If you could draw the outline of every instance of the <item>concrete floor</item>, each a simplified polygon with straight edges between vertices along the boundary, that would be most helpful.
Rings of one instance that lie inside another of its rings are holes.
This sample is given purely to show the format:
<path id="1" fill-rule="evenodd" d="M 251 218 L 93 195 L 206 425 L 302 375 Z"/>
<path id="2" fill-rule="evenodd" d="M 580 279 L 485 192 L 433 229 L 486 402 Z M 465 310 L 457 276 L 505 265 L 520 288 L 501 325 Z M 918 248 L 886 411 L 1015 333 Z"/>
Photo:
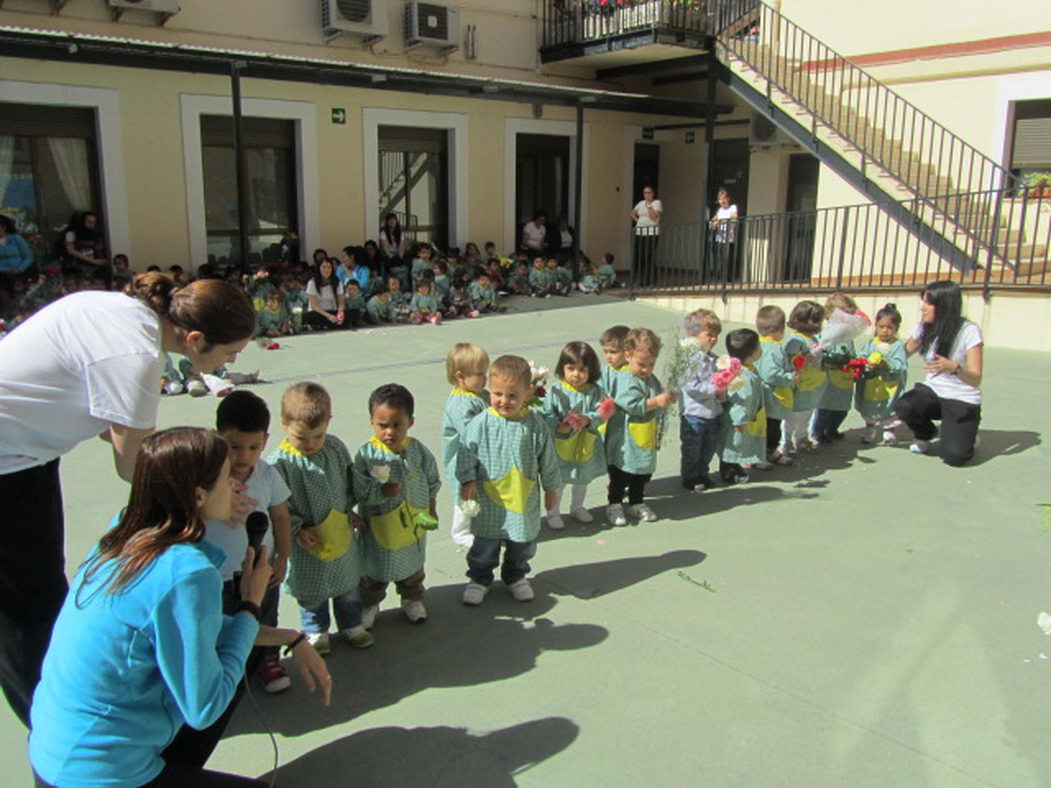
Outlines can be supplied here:
<path id="1" fill-rule="evenodd" d="M 1051 605 L 1045 582 L 1051 560 L 1051 528 L 1037 504 L 1049 502 L 1046 388 L 1051 376 L 1051 355 L 987 350 L 983 442 L 974 464 L 957 470 L 899 448 L 861 446 L 859 417 L 850 415 L 848 439 L 787 469 L 755 474 L 749 484 L 692 496 L 678 488 L 678 437 L 669 435 L 650 491 L 660 522 L 617 529 L 571 524 L 563 533 L 546 532 L 534 563 L 535 602 L 520 605 L 497 586 L 480 609 L 461 606 L 465 559 L 443 532 L 429 541 L 428 623 L 410 626 L 391 599 L 375 626 L 376 646 L 357 653 L 339 642 L 328 659 L 336 681 L 333 706 L 325 710 L 296 683 L 288 693 L 243 701 L 211 766 L 254 776 L 268 773 L 272 757 L 266 725 L 278 736 L 281 786 L 589 786 L 593 785 L 862 786 L 1045 785 L 1051 783 L 1046 699 L 1051 691 L 1051 641 L 1036 621 Z M 575 307 L 522 312 L 467 322 L 287 339 L 278 352 L 249 347 L 236 368 L 259 368 L 271 384 L 254 387 L 276 413 L 281 392 L 292 381 L 310 377 L 330 388 L 336 408 L 331 430 L 353 449 L 370 436 L 365 400 L 373 387 L 392 380 L 410 386 L 417 398 L 416 436 L 436 451 L 446 386 L 443 361 L 451 342 L 477 340 L 494 356 L 512 351 L 552 367 L 565 341 L 592 340 L 615 322 L 668 331 L 679 315 L 630 302 L 578 297 L 520 307 Z M 75 568 L 125 497 L 101 442 L 89 442 L 63 459 L 70 570 Z M 23 732 L 7 711 L 0 713 L 0 756 L 8 766 L 4 785 L 29 785 Z M 160 425 L 213 423 L 216 400 L 179 397 L 162 403 Z M 587 502 L 597 510 L 604 502 L 604 484 L 594 483 Z M 282 623 L 297 625 L 293 599 L 283 599 Z M 448 514 L 452 502 L 443 489 L 439 513 Z"/>

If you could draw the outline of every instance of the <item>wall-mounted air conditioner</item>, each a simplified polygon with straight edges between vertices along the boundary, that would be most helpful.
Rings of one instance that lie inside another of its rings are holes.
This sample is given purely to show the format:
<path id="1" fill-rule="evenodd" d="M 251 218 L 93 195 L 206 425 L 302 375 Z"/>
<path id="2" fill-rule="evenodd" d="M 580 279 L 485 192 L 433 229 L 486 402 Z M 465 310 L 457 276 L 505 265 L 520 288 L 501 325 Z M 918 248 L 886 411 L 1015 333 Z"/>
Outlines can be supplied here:
<path id="1" fill-rule="evenodd" d="M 749 127 L 749 142 L 751 148 L 770 148 L 796 144 L 794 140 L 777 126 L 773 121 L 761 114 L 754 114 L 751 119 Z"/>
<path id="2" fill-rule="evenodd" d="M 386 0 L 320 0 L 321 5 L 322 30 L 325 37 L 329 38 L 346 33 L 363 36 L 367 42 L 380 39 L 388 35 L 389 25 L 387 4 Z"/>
<path id="3" fill-rule="evenodd" d="M 410 49 L 423 45 L 435 46 L 447 53 L 459 49 L 459 15 L 457 10 L 444 6 L 410 0 L 405 4 L 405 41 L 406 49 Z"/>
<path id="4" fill-rule="evenodd" d="M 126 10 L 136 10 L 153 12 L 161 15 L 157 23 L 162 24 L 173 15 L 179 12 L 178 0 L 107 0 L 107 4 L 111 11 L 111 15 L 114 21 L 118 21 Z"/>

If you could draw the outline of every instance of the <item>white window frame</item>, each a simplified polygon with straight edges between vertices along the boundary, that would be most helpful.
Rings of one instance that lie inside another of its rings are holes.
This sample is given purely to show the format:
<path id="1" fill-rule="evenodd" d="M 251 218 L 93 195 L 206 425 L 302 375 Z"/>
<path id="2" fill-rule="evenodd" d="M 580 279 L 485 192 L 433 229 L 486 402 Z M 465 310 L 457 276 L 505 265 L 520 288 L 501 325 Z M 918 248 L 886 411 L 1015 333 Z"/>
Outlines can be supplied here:
<path id="1" fill-rule="evenodd" d="M 301 259 L 321 245 L 316 108 L 314 102 L 245 98 L 242 102 L 242 116 L 287 120 L 293 121 L 295 133 L 296 176 L 299 248 Z M 208 251 L 200 120 L 202 115 L 232 116 L 232 104 L 229 96 L 204 95 L 182 93 L 180 97 L 181 105 L 188 227 L 190 242 L 190 259 L 194 270 L 207 261 Z"/>
<path id="2" fill-rule="evenodd" d="M 112 254 L 125 253 L 134 261 L 136 251 L 131 247 L 127 210 L 127 194 L 121 130 L 119 93 L 114 89 L 80 87 L 58 84 L 0 80 L 0 102 L 94 109 L 96 128 L 95 143 L 98 159 L 101 198 L 103 203 L 104 234 Z"/>

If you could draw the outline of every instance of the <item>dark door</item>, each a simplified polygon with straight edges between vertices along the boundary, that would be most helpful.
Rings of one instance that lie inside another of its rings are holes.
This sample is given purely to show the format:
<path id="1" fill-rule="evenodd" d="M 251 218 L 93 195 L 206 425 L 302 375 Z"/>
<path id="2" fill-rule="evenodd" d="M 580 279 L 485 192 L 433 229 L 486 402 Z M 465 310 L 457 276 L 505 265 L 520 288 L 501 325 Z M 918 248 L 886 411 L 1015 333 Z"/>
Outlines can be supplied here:
<path id="1" fill-rule="evenodd" d="M 788 182 L 784 280 L 789 281 L 806 281 L 810 280 L 816 227 L 817 190 L 820 167 L 818 159 L 808 154 L 795 154 L 790 157 Z"/>
<path id="2" fill-rule="evenodd" d="M 631 206 L 641 200 L 644 187 L 649 186 L 653 188 L 658 199 L 660 198 L 659 175 L 660 148 L 659 144 L 636 142 L 634 154 L 634 168 L 633 191 L 631 197 Z"/>
<path id="3" fill-rule="evenodd" d="M 572 213 L 569 201 L 570 137 L 562 135 L 518 134 L 516 138 L 516 244 L 521 235 L 521 227 L 533 218 L 536 211 L 545 211 L 550 225 L 563 213 L 569 218 Z"/>
<path id="4" fill-rule="evenodd" d="M 748 139 L 729 139 L 713 141 L 712 156 L 707 204 L 710 216 L 714 216 L 718 209 L 717 196 L 720 189 L 726 189 L 730 197 L 730 203 L 737 206 L 738 217 L 747 217 L 747 194 L 749 173 L 750 151 Z M 747 227 L 740 224 L 736 229 L 723 236 L 716 231 L 709 231 L 709 270 L 716 280 L 737 281 L 741 279 L 742 259 L 748 244 Z M 726 238 L 729 242 L 719 242 Z"/>

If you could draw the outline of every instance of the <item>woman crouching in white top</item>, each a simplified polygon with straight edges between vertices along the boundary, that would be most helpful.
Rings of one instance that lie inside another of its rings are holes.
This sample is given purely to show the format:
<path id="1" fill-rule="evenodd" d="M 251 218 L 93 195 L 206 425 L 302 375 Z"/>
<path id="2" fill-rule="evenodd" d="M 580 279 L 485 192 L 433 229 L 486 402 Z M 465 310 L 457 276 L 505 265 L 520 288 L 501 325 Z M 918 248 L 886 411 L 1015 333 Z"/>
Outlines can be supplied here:
<path id="1" fill-rule="evenodd" d="M 84 440 L 99 435 L 112 444 L 117 474 L 130 482 L 140 444 L 155 429 L 165 351 L 183 354 L 197 369 L 210 370 L 234 360 L 255 331 L 255 313 L 244 292 L 220 280 L 200 280 L 177 290 L 171 277 L 158 273 L 136 275 L 124 293 L 88 291 L 68 295 L 45 307 L 0 342 L 0 495 L 6 518 L 0 530 L 0 662 L 0 684 L 14 712 L 28 726 L 30 703 L 54 622 L 68 590 L 64 570 L 64 523 L 58 459 Z"/>
<path id="2" fill-rule="evenodd" d="M 907 354 L 922 352 L 925 359 L 926 379 L 900 398 L 895 407 L 896 413 L 914 433 L 916 439 L 911 448 L 914 453 L 925 454 L 931 449 L 931 442 L 939 432 L 933 420 L 940 420 L 940 437 L 936 453 L 950 466 L 962 466 L 973 457 L 981 415 L 981 389 L 983 357 L 983 339 L 980 327 L 962 317 L 962 298 L 959 286 L 951 281 L 937 281 L 926 286 L 922 293 L 921 320 L 906 344 Z"/>

